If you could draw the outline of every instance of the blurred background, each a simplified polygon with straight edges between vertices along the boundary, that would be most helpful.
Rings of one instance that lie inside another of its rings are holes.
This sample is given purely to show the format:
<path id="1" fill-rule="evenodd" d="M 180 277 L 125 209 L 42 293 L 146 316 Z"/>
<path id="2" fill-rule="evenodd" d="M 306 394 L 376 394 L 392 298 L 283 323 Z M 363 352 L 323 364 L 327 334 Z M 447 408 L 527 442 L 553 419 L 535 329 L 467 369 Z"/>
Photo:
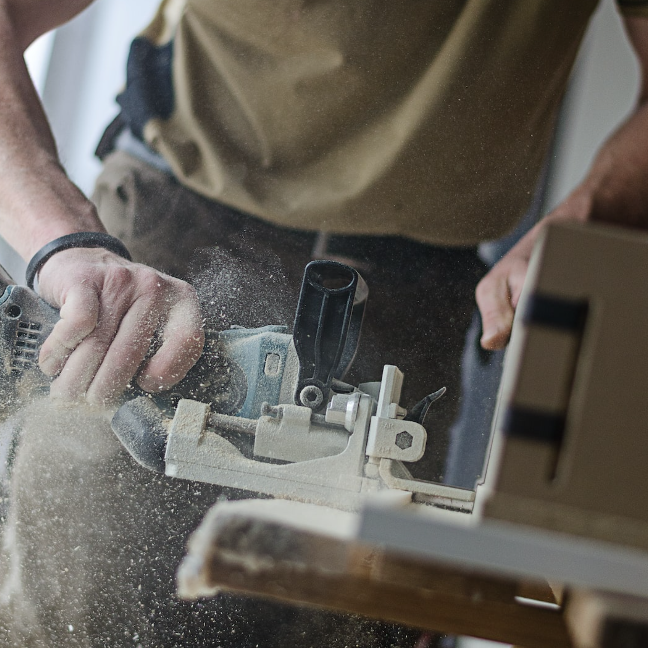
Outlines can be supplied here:
<path id="1" fill-rule="evenodd" d="M 104 128 L 118 112 L 115 96 L 124 84 L 126 61 L 130 40 L 150 20 L 157 5 L 157 0 L 97 0 L 92 6 L 70 23 L 42 37 L 29 48 L 26 59 L 38 91 L 42 99 L 58 144 L 61 158 L 71 178 L 86 193 L 90 194 L 100 165 L 93 152 Z M 638 92 L 639 73 L 613 0 L 603 0 L 585 38 L 563 107 L 551 162 L 549 188 L 545 211 L 556 205 L 583 177 L 598 146 L 632 108 Z M 24 263 L 0 238 L 0 261 L 20 284 L 24 277 Z M 490 644 L 469 639 L 463 647 L 485 646 Z"/>

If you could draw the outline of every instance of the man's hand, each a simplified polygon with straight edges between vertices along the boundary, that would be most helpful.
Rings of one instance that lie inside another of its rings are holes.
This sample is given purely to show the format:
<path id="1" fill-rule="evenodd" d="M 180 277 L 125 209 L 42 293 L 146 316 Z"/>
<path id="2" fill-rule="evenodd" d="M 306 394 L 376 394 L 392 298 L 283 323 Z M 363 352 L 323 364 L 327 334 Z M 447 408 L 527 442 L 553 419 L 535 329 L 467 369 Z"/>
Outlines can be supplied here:
<path id="1" fill-rule="evenodd" d="M 592 215 L 592 199 L 589 189 L 584 184 L 572 194 L 552 212 L 544 218 L 533 228 L 499 261 L 479 283 L 476 290 L 476 299 L 482 318 L 482 331 L 481 344 L 484 349 L 491 350 L 504 349 L 510 336 L 513 319 L 521 294 L 534 244 L 543 228 L 552 222 L 569 221 L 585 221 Z"/>
<path id="2" fill-rule="evenodd" d="M 502 349 L 508 341 L 514 316 L 526 275 L 531 252 L 540 232 L 548 223 L 564 220 L 601 222 L 648 230 L 648 19 L 641 17 L 627 17 L 625 24 L 642 69 L 642 87 L 637 109 L 619 129 L 604 143 L 584 181 L 570 196 L 520 240 L 490 271 L 477 286 L 476 297 L 482 317 L 483 334 L 481 340 L 482 347 L 489 350 Z"/>
<path id="3" fill-rule="evenodd" d="M 102 403 L 118 396 L 136 373 L 139 384 L 148 391 L 164 390 L 182 379 L 201 353 L 204 338 L 198 301 L 193 289 L 185 283 L 142 265 L 131 263 L 103 249 L 72 249 L 55 254 L 43 267 L 39 275 L 41 295 L 51 304 L 61 309 L 61 319 L 42 347 L 40 361 L 42 369 L 48 374 L 58 376 L 52 385 L 51 394 L 66 399 L 85 398 L 92 403 Z M 3 172 L 0 181 L 0 233 L 26 261 L 48 242 L 70 233 L 104 230 L 94 207 L 70 181 L 58 159 L 55 143 L 23 59 L 23 51 L 38 35 L 70 18 L 90 4 L 91 0 L 62 0 L 52 3 L 45 0 L 0 0 L 0 146 Z M 157 351 L 146 361 L 152 340 Z"/>
<path id="4" fill-rule="evenodd" d="M 480 341 L 483 348 L 489 350 L 496 350 L 504 348 L 508 341 L 512 326 L 514 314 L 517 307 L 528 266 L 529 257 L 528 246 L 523 244 L 524 238 L 500 260 L 479 283 L 476 290 L 476 299 L 482 318 L 482 336 Z"/>
<path id="5" fill-rule="evenodd" d="M 89 403 L 102 404 L 119 396 L 135 374 L 142 389 L 153 392 L 167 389 L 183 378 L 200 356 L 204 342 L 201 312 L 195 292 L 188 284 L 143 265 L 130 262 L 106 250 L 78 248 L 59 252 L 48 260 L 39 274 L 39 290 L 44 299 L 60 309 L 61 319 L 41 348 L 40 367 L 48 375 L 58 375 L 51 387 L 52 396 L 68 400 L 86 399 Z M 145 361 L 151 342 L 162 343 L 152 357 Z"/>

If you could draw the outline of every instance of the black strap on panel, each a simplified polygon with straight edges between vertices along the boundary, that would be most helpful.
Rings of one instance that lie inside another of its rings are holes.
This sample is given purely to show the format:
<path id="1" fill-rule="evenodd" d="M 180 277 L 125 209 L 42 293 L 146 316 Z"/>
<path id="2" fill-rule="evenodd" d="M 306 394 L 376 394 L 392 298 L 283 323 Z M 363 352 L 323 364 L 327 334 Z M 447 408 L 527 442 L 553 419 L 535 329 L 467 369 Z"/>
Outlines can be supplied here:
<path id="1" fill-rule="evenodd" d="M 551 444 L 559 444 L 564 434 L 565 426 L 565 413 L 551 413 L 519 406 L 510 406 L 504 415 L 503 430 L 507 436 L 526 439 Z"/>
<path id="2" fill-rule="evenodd" d="M 533 294 L 528 298 L 523 316 L 523 323 L 527 325 L 540 325 L 575 333 L 581 331 L 584 327 L 588 309 L 588 302 L 583 300 L 573 300 L 538 294 Z"/>

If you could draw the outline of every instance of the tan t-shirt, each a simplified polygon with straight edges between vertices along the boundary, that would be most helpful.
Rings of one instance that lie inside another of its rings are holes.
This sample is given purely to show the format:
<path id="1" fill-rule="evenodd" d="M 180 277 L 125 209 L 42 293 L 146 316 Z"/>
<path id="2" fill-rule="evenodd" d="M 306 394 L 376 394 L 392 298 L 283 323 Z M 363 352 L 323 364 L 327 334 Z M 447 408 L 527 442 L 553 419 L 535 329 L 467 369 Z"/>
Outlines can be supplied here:
<path id="1" fill-rule="evenodd" d="M 579 44 L 598 0 L 165 0 L 143 37 L 154 45 L 167 47 L 172 95 L 166 115 L 146 117 L 143 138 L 169 162 L 179 180 L 199 193 L 280 225 L 327 232 L 400 235 L 435 244 L 465 245 L 500 236 L 512 229 L 530 201 L 550 140 L 556 114 Z M 634 1 L 632 11 L 648 14 L 647 3 Z"/>

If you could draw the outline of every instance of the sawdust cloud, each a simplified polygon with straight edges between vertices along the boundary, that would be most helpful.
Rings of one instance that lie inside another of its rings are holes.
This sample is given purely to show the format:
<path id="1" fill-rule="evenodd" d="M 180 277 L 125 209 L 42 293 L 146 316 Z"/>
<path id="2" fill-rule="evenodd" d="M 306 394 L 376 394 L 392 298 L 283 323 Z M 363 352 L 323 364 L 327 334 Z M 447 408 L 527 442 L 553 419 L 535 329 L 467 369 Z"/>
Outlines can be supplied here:
<path id="1" fill-rule="evenodd" d="M 261 258 L 253 260 L 232 256 L 231 252 L 218 247 L 201 250 L 190 267 L 189 281 L 197 291 L 202 306 L 207 328 L 221 330 L 234 326 L 258 327 L 273 324 L 292 325 L 296 306 L 297 294 L 292 290 L 279 258 L 272 255 L 265 255 Z"/>

